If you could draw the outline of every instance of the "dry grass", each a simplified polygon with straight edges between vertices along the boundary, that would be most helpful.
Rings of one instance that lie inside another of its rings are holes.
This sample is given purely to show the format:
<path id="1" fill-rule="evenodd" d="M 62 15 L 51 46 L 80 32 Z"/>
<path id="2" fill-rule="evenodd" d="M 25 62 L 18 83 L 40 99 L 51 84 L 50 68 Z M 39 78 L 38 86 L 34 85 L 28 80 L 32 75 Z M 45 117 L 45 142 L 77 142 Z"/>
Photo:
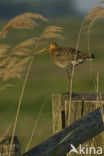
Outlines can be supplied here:
<path id="1" fill-rule="evenodd" d="M 1 49 L 0 50 L 0 88 L 3 89 L 7 87 L 11 86 L 11 84 L 9 84 L 8 85 L 7 80 L 18 78 L 21 78 L 23 74 L 24 68 L 25 70 L 25 65 L 27 64 L 30 59 L 30 56 L 27 57 L 22 59 L 11 53 L 10 54 L 8 50 L 9 46 L 7 45 L 0 45 Z"/>
<path id="2" fill-rule="evenodd" d="M 7 45 L 4 44 L 0 45 L 0 81 L 1 79 L 0 84 L 6 83 L 7 80 L 17 78 L 22 78 L 22 77 L 24 74 L 24 70 L 26 66 L 32 57 L 34 53 L 34 49 L 37 50 L 41 44 L 47 44 L 47 43 L 46 39 L 53 38 L 57 38 L 61 39 L 64 37 L 59 33 L 63 32 L 62 28 L 60 27 L 48 25 L 43 31 L 40 35 L 39 37 L 36 37 L 28 39 L 22 42 L 14 47 Z M 17 16 L 8 22 L 4 27 L 1 32 L 1 38 L 6 35 L 10 28 L 19 28 L 30 29 L 35 26 L 40 24 L 38 22 L 33 19 L 41 19 L 42 21 L 47 23 L 48 21 L 46 18 L 39 14 L 27 13 L 26 13 L 18 16 Z M 5 85 L 1 86 L 2 89 L 6 87 Z M 10 86 L 8 83 L 7 86 Z"/>
<path id="3" fill-rule="evenodd" d="M 72 99 L 73 85 L 74 75 L 75 71 L 75 67 L 73 66 L 72 66 L 71 76 L 70 85 L 70 101 L 69 110 L 68 123 L 69 125 L 71 123 L 70 118 L 71 120 L 71 115 L 72 103 Z M 84 21 L 85 20 L 83 20 L 79 33 L 76 46 L 76 54 L 74 60 L 76 60 L 78 48 L 79 47 L 79 43 L 81 35 L 82 29 L 83 29 Z"/>
<path id="4" fill-rule="evenodd" d="M 77 52 L 79 45 L 81 34 L 83 30 L 86 32 L 87 32 L 88 42 L 88 51 L 89 55 L 91 55 L 90 44 L 90 31 L 94 23 L 98 20 L 104 18 L 104 7 L 102 6 L 98 6 L 101 5 L 104 3 L 104 0 L 101 0 L 98 4 L 98 5 L 91 9 L 88 13 L 83 20 L 79 33 L 77 42 L 76 47 L 76 54 L 74 59 L 76 60 Z M 70 120 L 71 108 L 72 100 L 73 84 L 75 70 L 73 65 L 72 70 L 71 76 L 70 87 L 70 99 L 69 114 L 69 121 L 68 121 L 70 125 Z M 99 72 L 97 75 L 97 84 L 95 88 L 96 88 L 97 98 L 99 102 L 99 105 L 102 106 L 101 104 L 101 100 L 102 100 L 101 94 L 99 90 Z M 93 72 L 93 68 L 92 66 L 91 59 L 90 61 L 90 71 Z M 104 115 L 102 115 L 102 116 L 104 120 Z M 97 106 L 98 108 L 98 103 Z"/>
<path id="5" fill-rule="evenodd" d="M 104 18 L 104 8 L 101 6 L 97 6 L 93 8 L 92 8 L 85 17 L 82 23 L 79 33 L 77 42 L 76 47 L 76 55 L 74 59 L 75 61 L 76 59 L 77 53 L 79 45 L 79 41 L 80 41 L 81 34 L 83 30 L 87 32 L 88 42 L 88 51 L 90 56 L 91 56 L 90 43 L 90 31 L 94 23 L 98 20 L 102 18 Z M 101 93 L 99 89 L 99 73 L 98 71 L 96 82 L 95 88 L 97 95 L 97 100 L 96 107 L 99 107 L 100 105 L 102 115 L 103 123 L 104 121 L 104 114 L 102 106 L 102 98 Z M 72 98 L 73 86 L 73 82 L 75 70 L 74 65 L 72 68 L 71 78 L 70 85 L 70 100 L 69 109 L 68 120 L 68 124 L 69 124 L 72 122 L 70 121 L 71 117 L 72 105 Z M 93 72 L 92 64 L 90 60 L 90 71 Z M 104 3 L 104 0 L 103 0 L 97 5 L 100 5 Z M 94 137 L 93 140 L 92 145 L 94 142 Z"/>
<path id="6" fill-rule="evenodd" d="M 9 134 L 10 128 L 12 126 L 9 126 L 4 132 L 0 138 L 0 142 L 2 142 L 3 139 Z"/>
<path id="7" fill-rule="evenodd" d="M 23 56 L 24 54 L 25 56 L 25 52 L 28 50 L 30 50 L 30 47 L 34 45 L 35 45 L 35 44 L 37 40 L 36 36 L 35 38 L 31 38 L 24 41 L 15 47 L 14 47 L 13 51 L 17 53 L 18 56 L 18 51 L 21 52 L 19 51 L 24 52 Z M 19 54 L 21 55 L 23 54 Z"/>
<path id="8" fill-rule="evenodd" d="M 62 35 L 60 33 L 64 32 L 63 31 L 62 27 L 52 26 L 47 26 L 43 32 L 41 36 L 41 39 L 48 39 L 53 38 L 64 39 Z"/>
<path id="9" fill-rule="evenodd" d="M 47 99 L 47 97 L 46 97 L 43 103 L 37 118 L 33 128 L 32 133 L 30 137 L 29 141 L 26 148 L 26 152 L 27 152 L 29 148 L 34 135 L 39 121 L 41 115 L 45 104 Z"/>
<path id="10" fill-rule="evenodd" d="M 98 5 L 93 8 L 89 11 L 87 16 L 85 18 L 85 22 L 87 23 L 88 27 L 88 36 L 90 35 L 90 31 L 92 27 L 97 20 L 102 19 L 104 18 L 104 10 L 103 3 L 104 5 L 104 0 L 101 0 L 98 4 Z M 96 83 L 97 81 L 96 89 L 98 104 L 97 102 L 97 107 L 100 106 L 103 120 L 104 122 L 104 115 L 101 100 L 102 102 L 102 97 L 100 92 L 99 89 L 99 75 L 100 75 L 98 72 L 97 77 Z M 89 38 L 88 37 L 88 43 L 89 41 L 90 43 Z M 90 49 L 90 44 L 89 45 L 89 51 Z"/>
<path id="11" fill-rule="evenodd" d="M 0 37 L 5 37 L 9 29 L 14 28 L 18 28 L 19 29 L 23 28 L 24 29 L 30 29 L 35 26 L 38 26 L 38 22 L 37 22 L 33 19 L 39 19 L 45 22 L 48 22 L 48 20 L 40 14 L 29 13 L 25 13 L 23 14 L 22 14 L 18 16 L 17 16 L 8 22 L 9 23 L 5 25 L 5 26 L 0 33 Z"/>
<path id="12" fill-rule="evenodd" d="M 88 29 L 88 34 L 90 34 L 90 31 L 92 27 L 97 20 L 102 19 L 104 18 L 104 9 L 103 5 L 104 1 L 102 0 L 98 3 L 98 5 L 91 9 L 85 17 L 84 20 L 84 27 Z"/>
<path id="13" fill-rule="evenodd" d="M 25 88 L 31 67 L 35 56 L 37 56 L 33 54 L 39 49 L 41 44 L 45 43 L 46 44 L 48 40 L 54 38 L 63 39 L 63 37 L 61 33 L 63 32 L 63 29 L 60 27 L 49 25 L 48 20 L 40 14 L 26 13 L 18 16 L 17 16 L 8 22 L 4 27 L 0 33 L 0 37 L 6 37 L 7 32 L 8 34 L 9 29 L 15 28 L 18 29 L 30 29 L 39 25 L 37 19 L 41 20 L 42 22 L 46 22 L 46 26 L 43 30 L 38 37 L 36 36 L 33 38 L 28 39 L 22 42 L 14 47 L 11 47 L 7 45 L 1 45 L 0 56 L 1 61 L 0 64 L 0 76 L 1 74 L 0 81 L 1 79 L 0 83 L 4 83 L 5 84 L 7 80 L 11 79 L 20 78 L 24 75 L 24 71 L 27 66 L 27 70 L 25 77 L 19 100 L 16 116 L 14 123 L 11 142 L 10 151 L 13 143 L 13 139 L 15 134 L 17 123 L 22 102 L 23 97 Z M 30 143 L 34 134 L 34 129 L 31 138 L 30 136 L 31 140 L 29 141 L 29 145 Z M 7 86 L 10 86 L 10 84 L 7 84 Z M 5 86 L 1 88 L 7 88 Z M 43 111 L 40 111 L 40 115 L 42 112 Z M 10 152 L 9 155 L 10 156 Z"/>

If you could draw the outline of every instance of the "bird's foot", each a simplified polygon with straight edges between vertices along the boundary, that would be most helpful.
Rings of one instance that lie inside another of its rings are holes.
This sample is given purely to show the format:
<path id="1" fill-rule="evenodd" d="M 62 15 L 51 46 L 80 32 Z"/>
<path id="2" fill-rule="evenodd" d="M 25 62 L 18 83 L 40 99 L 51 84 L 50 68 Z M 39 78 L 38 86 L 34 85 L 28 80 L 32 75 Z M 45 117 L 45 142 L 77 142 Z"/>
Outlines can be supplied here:
<path id="1" fill-rule="evenodd" d="M 69 91 L 66 91 L 65 94 L 70 94 Z"/>
<path id="2" fill-rule="evenodd" d="M 66 91 L 65 94 L 70 94 L 68 95 L 74 96 L 78 95 L 78 94 L 74 92 L 70 93 L 69 91 Z"/>

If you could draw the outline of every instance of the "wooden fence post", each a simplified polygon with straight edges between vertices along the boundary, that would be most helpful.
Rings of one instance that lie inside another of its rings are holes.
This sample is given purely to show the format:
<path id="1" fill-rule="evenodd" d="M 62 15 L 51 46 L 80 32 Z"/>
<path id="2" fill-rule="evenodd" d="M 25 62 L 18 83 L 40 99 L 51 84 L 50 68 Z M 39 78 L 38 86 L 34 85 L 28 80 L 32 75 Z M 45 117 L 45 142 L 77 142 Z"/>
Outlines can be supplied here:
<path id="1" fill-rule="evenodd" d="M 10 136 L 5 137 L 1 138 L 0 143 L 0 156 L 9 156 L 11 142 L 11 138 L 13 137 Z M 21 156 L 20 147 L 20 145 L 17 137 L 15 136 L 14 135 L 13 144 L 11 149 L 11 153 L 10 156 Z"/>
<path id="2" fill-rule="evenodd" d="M 53 94 L 52 97 L 52 104 L 53 122 L 53 134 L 57 133 L 58 132 L 78 119 L 84 115 L 85 115 L 90 112 L 96 109 L 100 104 L 104 103 L 104 93 L 101 94 L 100 99 L 98 97 L 96 93 L 91 93 L 73 94 L 72 96 L 71 103 L 71 107 L 70 122 L 68 121 L 69 117 L 69 113 L 70 99 L 70 94 L 66 94 L 62 93 L 63 94 Z M 95 138 L 91 140 L 84 144 L 86 145 L 93 146 L 93 147 L 100 146 L 102 147 L 103 143 L 102 142 L 103 138 L 102 140 L 101 134 L 95 137 Z M 75 156 L 77 155 L 70 153 L 72 154 L 67 154 L 67 156 Z"/>

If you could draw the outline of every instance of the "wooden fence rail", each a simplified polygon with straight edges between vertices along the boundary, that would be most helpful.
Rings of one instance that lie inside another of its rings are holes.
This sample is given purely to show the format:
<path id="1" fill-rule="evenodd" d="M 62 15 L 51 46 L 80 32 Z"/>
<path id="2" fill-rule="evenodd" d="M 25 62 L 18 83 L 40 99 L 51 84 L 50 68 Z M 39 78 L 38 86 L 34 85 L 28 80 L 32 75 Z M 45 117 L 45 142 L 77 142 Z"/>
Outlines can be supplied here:
<path id="1" fill-rule="evenodd" d="M 51 155 L 58 156 L 63 156 L 68 152 L 72 149 L 71 148 L 70 144 L 72 144 L 76 147 L 78 147 L 78 145 L 83 143 L 94 137 L 98 134 L 104 131 L 104 123 L 102 117 L 102 113 L 104 113 L 104 105 L 102 106 L 102 110 L 101 112 L 101 108 L 99 108 L 95 110 L 94 111 L 89 113 L 85 116 L 76 121 L 69 126 L 64 129 L 61 131 L 55 134 L 51 137 L 42 143 L 35 147 L 30 150 L 22 155 L 23 156 L 53 156 Z"/>

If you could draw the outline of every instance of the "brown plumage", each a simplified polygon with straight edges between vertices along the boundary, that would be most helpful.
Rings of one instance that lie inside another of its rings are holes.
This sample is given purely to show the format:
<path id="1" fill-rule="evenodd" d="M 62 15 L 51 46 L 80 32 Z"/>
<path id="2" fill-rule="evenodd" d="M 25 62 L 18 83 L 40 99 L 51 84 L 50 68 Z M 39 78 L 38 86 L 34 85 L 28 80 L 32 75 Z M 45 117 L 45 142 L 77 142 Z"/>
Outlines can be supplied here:
<path id="1" fill-rule="evenodd" d="M 37 54 L 44 52 L 45 50 L 49 50 L 50 51 L 50 55 L 53 62 L 58 66 L 62 68 L 65 68 L 66 71 L 68 76 L 68 81 L 70 78 L 70 74 L 72 67 L 72 66 L 76 66 L 86 61 L 87 60 L 93 60 L 95 58 L 94 54 L 90 55 L 82 52 L 81 51 L 77 51 L 76 53 L 76 49 L 72 48 L 68 48 L 60 47 L 55 43 L 51 42 L 52 43 L 48 43 L 50 44 L 45 48 L 36 53 Z M 69 86 L 68 88 L 67 86 L 67 92 L 68 90 Z"/>
<path id="2" fill-rule="evenodd" d="M 94 59 L 94 55 L 92 54 L 91 56 L 85 53 L 78 51 L 76 53 L 76 49 L 72 48 L 68 48 L 60 47 L 55 43 L 50 43 L 47 48 L 50 52 L 50 55 L 53 62 L 57 65 L 63 68 L 71 68 L 73 64 L 75 66 L 79 64 L 84 62 L 89 59 Z"/>

